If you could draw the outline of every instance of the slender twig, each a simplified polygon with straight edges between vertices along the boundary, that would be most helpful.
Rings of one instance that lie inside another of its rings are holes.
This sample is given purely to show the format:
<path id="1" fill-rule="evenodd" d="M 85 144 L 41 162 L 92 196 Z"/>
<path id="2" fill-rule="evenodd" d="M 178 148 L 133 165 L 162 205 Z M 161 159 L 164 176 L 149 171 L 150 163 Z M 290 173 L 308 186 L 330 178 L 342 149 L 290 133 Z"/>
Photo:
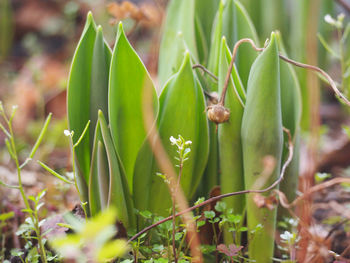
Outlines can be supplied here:
<path id="1" fill-rule="evenodd" d="M 283 60 L 295 66 L 304 68 L 312 70 L 317 72 L 327 79 L 328 82 L 335 93 L 338 97 L 344 101 L 344 103 L 350 106 L 350 101 L 341 93 L 337 87 L 335 82 L 334 81 L 326 72 L 319 68 L 318 67 L 302 63 L 295 61 L 279 53 L 279 57 Z M 232 57 L 226 77 L 223 89 L 219 103 L 220 105 L 224 106 L 224 103 L 228 86 L 230 78 L 231 73 L 234 65 L 235 60 L 239 46 L 243 43 L 250 43 L 253 49 L 254 49 L 259 52 L 263 51 L 264 49 L 265 48 L 260 48 L 256 46 L 252 39 L 245 38 L 236 42 L 233 49 L 232 56 Z"/>
<path id="2" fill-rule="evenodd" d="M 231 74 L 237 54 L 238 48 L 242 43 L 250 43 L 253 48 L 257 51 L 262 51 L 265 49 L 256 47 L 255 43 L 251 39 L 247 38 L 243 38 L 236 42 L 233 49 L 232 56 L 227 74 L 226 75 L 225 81 L 221 97 L 219 103 L 222 106 L 224 106 L 224 103 L 228 86 Z"/>
<path id="3" fill-rule="evenodd" d="M 350 106 L 350 102 L 338 89 L 335 82 L 334 81 L 326 72 L 319 68 L 318 67 L 302 63 L 292 60 L 288 58 L 283 55 L 279 54 L 279 57 L 289 63 L 296 66 L 309 69 L 315 71 L 319 73 L 326 78 L 329 83 L 331 86 L 331 87 L 337 96 L 343 100 L 348 106 Z"/>
<path id="4" fill-rule="evenodd" d="M 218 78 L 215 74 L 211 72 L 206 68 L 202 65 L 200 64 L 194 64 L 192 67 L 192 69 L 194 69 L 198 68 L 202 70 L 206 73 L 216 81 L 218 81 Z"/>
<path id="5" fill-rule="evenodd" d="M 177 217 L 194 210 L 208 204 L 219 200 L 224 198 L 233 196 L 237 195 L 253 193 L 262 193 L 267 192 L 271 190 L 276 186 L 283 180 L 286 168 L 288 167 L 292 160 L 293 156 L 294 147 L 292 142 L 292 138 L 289 130 L 285 128 L 283 128 L 284 132 L 286 132 L 288 136 L 288 145 L 289 153 L 288 157 L 283 166 L 279 177 L 275 182 L 266 188 L 265 189 L 257 190 L 244 190 L 236 192 L 228 193 L 217 196 L 210 198 L 203 202 L 194 206 L 190 207 L 185 210 L 178 212 L 175 216 Z M 145 228 L 136 234 L 127 241 L 130 242 L 134 240 L 151 229 L 167 221 L 171 220 L 174 216 L 170 216 L 153 224 Z"/>
<path id="6" fill-rule="evenodd" d="M 10 185 L 6 183 L 4 183 L 4 182 L 0 180 L 0 185 L 4 186 L 4 187 L 12 189 L 19 189 L 19 186 L 15 185 Z"/>

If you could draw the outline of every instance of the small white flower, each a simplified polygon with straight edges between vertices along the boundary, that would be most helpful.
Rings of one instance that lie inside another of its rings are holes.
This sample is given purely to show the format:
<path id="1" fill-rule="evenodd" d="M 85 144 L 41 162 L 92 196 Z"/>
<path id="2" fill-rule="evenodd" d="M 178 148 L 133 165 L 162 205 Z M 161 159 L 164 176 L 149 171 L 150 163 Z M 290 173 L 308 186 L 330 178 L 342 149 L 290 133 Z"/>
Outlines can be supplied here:
<path id="1" fill-rule="evenodd" d="M 67 136 L 67 137 L 72 135 L 72 132 L 68 130 L 64 130 L 64 135 Z"/>
<path id="2" fill-rule="evenodd" d="M 335 25 L 336 23 L 336 21 L 332 18 L 330 14 L 326 14 L 324 18 L 325 22 L 329 23 L 327 24 Z"/>
<path id="3" fill-rule="evenodd" d="M 289 241 L 293 239 L 294 235 L 288 231 L 285 231 L 284 233 L 280 235 L 281 239 L 286 240 L 284 241 Z"/>
<path id="4" fill-rule="evenodd" d="M 171 144 L 174 145 L 177 143 L 177 140 L 172 136 L 171 135 L 170 140 Z"/>
<path id="5" fill-rule="evenodd" d="M 190 141 L 186 141 L 185 144 L 185 146 L 191 145 L 192 143 L 192 141 L 188 140 Z"/>

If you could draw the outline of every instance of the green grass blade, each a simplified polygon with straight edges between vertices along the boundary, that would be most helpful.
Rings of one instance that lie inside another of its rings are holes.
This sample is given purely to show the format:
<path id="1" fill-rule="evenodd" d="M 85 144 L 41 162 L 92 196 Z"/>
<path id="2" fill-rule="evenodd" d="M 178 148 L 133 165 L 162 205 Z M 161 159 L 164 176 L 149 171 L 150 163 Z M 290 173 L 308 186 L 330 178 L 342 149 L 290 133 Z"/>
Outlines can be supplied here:
<path id="1" fill-rule="evenodd" d="M 53 175 L 60 180 L 66 183 L 70 184 L 74 184 L 74 182 L 69 180 L 63 176 L 56 172 L 52 169 L 40 161 L 38 159 L 37 163 L 38 162 L 40 166 L 41 166 L 47 171 Z"/>
<path id="2" fill-rule="evenodd" d="M 49 113 L 49 114 L 46 119 L 42 129 L 41 130 L 39 135 L 30 153 L 28 158 L 31 159 L 33 158 L 37 150 L 41 143 L 46 132 L 52 117 L 52 113 Z"/>
<path id="3" fill-rule="evenodd" d="M 82 134 L 87 123 L 90 119 L 90 96 L 91 76 L 92 60 L 94 45 L 96 34 L 95 24 L 91 13 L 88 13 L 87 20 L 82 35 L 75 52 L 72 62 L 68 81 L 67 100 L 68 127 L 76 134 Z M 89 173 L 91 148 L 90 150 L 90 133 L 88 129 L 87 134 L 76 148 L 75 151 L 75 161 L 77 178 L 80 183 L 81 192 L 84 193 L 85 201 L 88 198 L 86 194 L 87 192 L 86 186 L 88 181 Z M 77 144 L 78 138 L 73 138 L 73 144 Z"/>

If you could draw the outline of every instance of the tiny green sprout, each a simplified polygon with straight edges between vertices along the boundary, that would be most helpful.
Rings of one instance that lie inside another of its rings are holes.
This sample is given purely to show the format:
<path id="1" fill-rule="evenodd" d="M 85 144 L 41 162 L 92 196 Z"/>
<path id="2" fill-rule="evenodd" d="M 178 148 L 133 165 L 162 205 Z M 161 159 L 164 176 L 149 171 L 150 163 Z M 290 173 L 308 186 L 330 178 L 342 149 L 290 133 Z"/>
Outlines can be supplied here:
<path id="1" fill-rule="evenodd" d="M 168 178 L 167 179 L 166 175 L 158 172 L 155 174 L 164 180 L 163 181 L 167 184 L 170 184 L 170 182 Z"/>
<path id="2" fill-rule="evenodd" d="M 325 15 L 324 19 L 326 23 L 327 23 L 333 26 L 338 29 L 342 29 L 343 27 L 343 21 L 345 17 L 342 13 L 337 16 L 337 19 L 335 19 L 330 15 L 329 14 Z"/>
<path id="3" fill-rule="evenodd" d="M 320 183 L 331 177 L 332 176 L 328 173 L 316 173 L 315 175 L 315 179 L 316 183 Z"/>
<path id="4" fill-rule="evenodd" d="M 205 200 L 205 198 L 203 197 L 199 197 L 201 198 L 198 198 L 196 202 L 193 204 L 198 205 L 204 202 Z"/>
<path id="5" fill-rule="evenodd" d="M 182 166 L 183 162 L 187 160 L 188 160 L 188 156 L 190 152 L 191 151 L 190 146 L 192 143 L 193 142 L 189 140 L 187 141 L 180 135 L 178 135 L 178 139 L 177 139 L 172 136 L 170 137 L 170 141 L 172 145 L 176 145 L 178 149 L 177 152 L 179 155 L 179 157 L 175 157 L 175 159 L 179 161 L 180 164 L 176 166 L 178 166 L 178 167 Z"/>

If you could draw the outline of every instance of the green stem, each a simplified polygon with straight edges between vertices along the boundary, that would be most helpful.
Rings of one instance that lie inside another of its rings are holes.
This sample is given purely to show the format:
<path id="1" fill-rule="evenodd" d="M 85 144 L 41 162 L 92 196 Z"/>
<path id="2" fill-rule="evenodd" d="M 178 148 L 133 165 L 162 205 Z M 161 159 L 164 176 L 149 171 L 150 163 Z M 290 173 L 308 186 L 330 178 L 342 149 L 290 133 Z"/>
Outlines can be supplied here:
<path id="1" fill-rule="evenodd" d="M 338 28 L 337 31 L 339 46 L 340 59 L 341 71 L 341 80 L 342 78 L 341 85 L 341 89 L 344 93 L 345 91 L 347 95 L 349 94 L 349 90 L 345 90 L 344 88 L 345 79 L 344 81 L 345 67 L 344 54 L 344 50 L 342 38 L 342 32 L 340 28 Z"/>
<path id="2" fill-rule="evenodd" d="M 47 262 L 46 250 L 45 249 L 42 238 L 40 231 L 39 220 L 38 214 L 36 208 L 34 212 L 34 217 L 35 219 L 34 224 L 36 229 L 36 233 L 38 238 L 38 242 L 40 251 L 40 253 L 42 256 L 42 261 L 45 263 Z"/>
<path id="3" fill-rule="evenodd" d="M 10 145 L 12 149 L 13 156 L 17 170 L 18 184 L 18 188 L 20 192 L 26 208 L 27 210 L 31 210 L 31 208 L 27 197 L 24 191 L 21 175 L 21 168 L 19 163 L 18 156 L 15 144 L 14 135 L 12 127 L 12 123 L 8 120 L 6 114 L 3 114 L 4 118 L 8 125 L 10 136 Z M 35 216 L 31 213 L 29 213 L 30 216 L 32 220 L 35 225 L 35 231 L 38 239 L 38 243 L 41 257 L 43 263 L 47 263 L 46 252 L 42 240 L 40 228 L 38 224 L 36 216 Z"/>

